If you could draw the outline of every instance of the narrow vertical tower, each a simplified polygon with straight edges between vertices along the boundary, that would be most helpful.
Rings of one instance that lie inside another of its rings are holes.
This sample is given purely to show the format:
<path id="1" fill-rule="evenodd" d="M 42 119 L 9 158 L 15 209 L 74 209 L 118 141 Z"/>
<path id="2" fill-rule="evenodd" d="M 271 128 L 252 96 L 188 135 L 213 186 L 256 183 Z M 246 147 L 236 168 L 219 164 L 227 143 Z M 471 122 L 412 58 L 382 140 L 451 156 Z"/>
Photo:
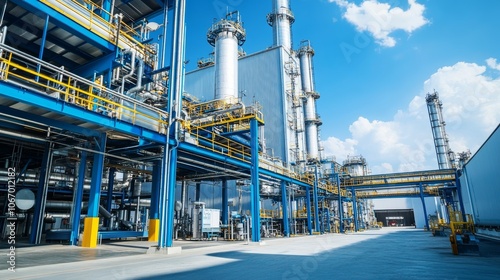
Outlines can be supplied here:
<path id="1" fill-rule="evenodd" d="M 215 47 L 215 99 L 223 99 L 230 103 L 235 103 L 238 98 L 238 46 L 242 46 L 247 36 L 242 24 L 238 10 L 227 14 L 225 19 L 222 19 L 211 26 L 207 33 L 207 39 L 210 44 Z"/>
<path id="2" fill-rule="evenodd" d="M 442 104 L 439 99 L 438 93 L 435 91 L 431 94 L 427 94 L 426 99 L 430 122 L 435 146 L 439 169 L 448 169 L 453 167 L 454 155 L 449 146 L 447 135 L 445 129 L 445 123 L 443 119 L 442 110 Z"/>
<path id="3" fill-rule="evenodd" d="M 300 61 L 301 77 L 303 90 L 306 96 L 305 107 L 306 144 L 306 148 L 308 156 L 308 161 L 313 162 L 320 160 L 319 155 L 319 141 L 318 128 L 322 123 L 316 113 L 316 101 L 319 97 L 319 95 L 314 89 L 314 84 L 312 62 L 312 58 L 314 55 L 314 51 L 309 41 L 302 41 L 298 54 Z"/>
<path id="4" fill-rule="evenodd" d="M 272 13 L 268 14 L 267 19 L 268 24 L 273 27 L 273 42 L 274 46 L 283 46 L 286 50 L 291 50 L 292 46 L 291 41 L 291 24 L 293 24 L 295 20 L 294 16 L 292 12 L 289 7 L 289 0 L 273 0 L 273 9 Z"/>

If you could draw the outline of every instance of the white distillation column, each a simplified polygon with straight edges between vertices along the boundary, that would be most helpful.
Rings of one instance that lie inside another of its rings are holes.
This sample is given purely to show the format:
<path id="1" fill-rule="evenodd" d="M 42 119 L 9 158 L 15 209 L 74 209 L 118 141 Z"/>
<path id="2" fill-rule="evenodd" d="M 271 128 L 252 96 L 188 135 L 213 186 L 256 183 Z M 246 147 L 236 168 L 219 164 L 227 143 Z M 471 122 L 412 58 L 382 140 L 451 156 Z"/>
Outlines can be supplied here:
<path id="1" fill-rule="evenodd" d="M 431 94 L 427 94 L 426 99 L 430 122 L 436 151 L 437 158 L 439 169 L 447 169 L 452 168 L 452 162 L 454 157 L 453 153 L 449 147 L 448 140 L 445 129 L 445 123 L 443 119 L 442 112 L 442 104 L 439 99 L 438 93 L 435 92 Z"/>
<path id="2" fill-rule="evenodd" d="M 274 46 L 283 46 L 286 50 L 291 50 L 292 46 L 291 41 L 291 24 L 293 24 L 295 20 L 294 16 L 292 12 L 289 7 L 289 0 L 273 0 L 273 9 L 272 13 L 268 14 L 267 19 L 268 24 L 273 27 L 273 42 Z"/>
<path id="3" fill-rule="evenodd" d="M 308 156 L 308 161 L 319 161 L 319 147 L 318 126 L 321 125 L 321 121 L 316 113 L 316 99 L 319 99 L 319 95 L 314 89 L 313 75 L 312 62 L 312 58 L 314 54 L 314 50 L 310 45 L 309 41 L 303 41 L 299 50 L 298 53 L 300 60 L 300 65 L 303 90 L 306 96 L 305 109 L 306 140 L 306 148 Z"/>
<path id="4" fill-rule="evenodd" d="M 242 46 L 245 41 L 246 34 L 241 22 L 240 17 L 238 12 L 231 12 L 223 19 L 213 24 L 207 33 L 207 39 L 210 44 L 215 47 L 215 99 L 223 99 L 230 103 L 236 103 L 238 100 L 238 46 Z"/>

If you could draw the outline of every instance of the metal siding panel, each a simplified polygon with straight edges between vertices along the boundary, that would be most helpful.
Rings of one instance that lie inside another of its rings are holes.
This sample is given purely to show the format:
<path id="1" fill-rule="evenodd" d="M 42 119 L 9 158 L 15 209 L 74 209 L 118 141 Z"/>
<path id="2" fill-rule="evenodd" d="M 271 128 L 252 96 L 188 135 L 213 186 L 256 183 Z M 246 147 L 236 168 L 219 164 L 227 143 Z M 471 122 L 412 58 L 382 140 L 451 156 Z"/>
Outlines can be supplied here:
<path id="1" fill-rule="evenodd" d="M 280 64 L 280 48 L 274 48 L 244 57 L 239 60 L 239 95 L 246 105 L 250 105 L 255 101 L 259 102 L 262 107 L 262 111 L 264 115 L 266 146 L 273 149 L 274 155 L 282 159 L 285 159 L 286 148 L 285 127 L 284 129 L 285 115 L 283 105 L 283 91 L 282 74 Z M 215 83 L 215 76 L 214 67 L 210 66 L 187 73 L 185 87 L 187 92 L 203 100 L 212 100 L 214 97 Z"/>
<path id="2" fill-rule="evenodd" d="M 492 226 L 500 226 L 500 205 L 497 200 L 500 196 L 500 188 L 498 184 L 497 173 L 500 168 L 500 126 L 499 126 L 465 166 L 468 177 L 470 198 L 474 211 L 474 220 L 477 225 Z M 464 183 L 463 188 L 464 197 L 468 197 L 469 195 Z M 462 182 L 466 181 L 461 178 Z"/>

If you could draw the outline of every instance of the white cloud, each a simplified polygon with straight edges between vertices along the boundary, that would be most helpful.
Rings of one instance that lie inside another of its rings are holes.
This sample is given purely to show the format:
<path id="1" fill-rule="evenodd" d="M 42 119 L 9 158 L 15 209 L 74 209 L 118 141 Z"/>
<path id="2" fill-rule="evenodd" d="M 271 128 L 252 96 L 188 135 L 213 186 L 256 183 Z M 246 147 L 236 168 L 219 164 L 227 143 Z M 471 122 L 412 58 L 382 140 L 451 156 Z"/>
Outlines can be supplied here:
<path id="1" fill-rule="evenodd" d="M 425 99 L 426 94 L 435 90 L 439 93 L 440 99 L 443 105 L 443 117 L 446 123 L 446 131 L 449 137 L 451 149 L 456 152 L 460 152 L 470 149 L 473 154 L 500 123 L 500 77 L 493 78 L 486 75 L 487 67 L 473 63 L 459 62 L 454 65 L 440 68 L 423 83 L 423 88 L 420 94 L 414 97 L 405 110 L 396 111 L 391 121 L 373 120 L 360 117 L 350 125 L 351 138 L 343 140 L 332 137 L 323 142 L 326 155 L 335 155 L 340 163 L 349 155 L 364 155 L 373 173 L 382 173 L 419 170 L 437 169 L 437 163 L 434 146 Z"/>
<path id="2" fill-rule="evenodd" d="M 397 41 L 389 35 L 394 31 L 401 30 L 411 33 L 429 22 L 423 15 L 425 6 L 416 2 L 416 0 L 408 0 L 409 7 L 406 11 L 398 7 L 392 7 L 386 3 L 380 3 L 376 0 L 364 0 L 359 6 L 346 0 L 328 0 L 334 3 L 345 9 L 344 18 L 352 24 L 356 26 L 357 30 L 362 32 L 367 31 L 375 38 L 377 43 L 386 47 L 394 47 Z"/>
<path id="3" fill-rule="evenodd" d="M 493 58 L 488 58 L 486 61 L 488 66 L 493 69 L 498 70 L 500 70 L 500 64 L 497 63 L 497 59 Z"/>

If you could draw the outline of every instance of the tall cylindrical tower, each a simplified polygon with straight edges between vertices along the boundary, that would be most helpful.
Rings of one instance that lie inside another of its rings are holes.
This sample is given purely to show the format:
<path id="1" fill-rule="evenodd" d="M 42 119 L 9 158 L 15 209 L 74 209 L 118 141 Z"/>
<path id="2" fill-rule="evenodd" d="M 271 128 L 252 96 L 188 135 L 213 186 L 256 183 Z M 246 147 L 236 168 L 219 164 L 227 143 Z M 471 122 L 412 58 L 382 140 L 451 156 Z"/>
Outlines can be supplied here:
<path id="1" fill-rule="evenodd" d="M 291 50 L 292 46 L 291 39 L 291 24 L 293 24 L 295 20 L 294 16 L 292 12 L 289 7 L 289 0 L 273 0 L 273 12 L 267 15 L 267 21 L 269 25 L 273 27 L 273 42 L 274 46 L 283 46 L 286 50 Z"/>
<path id="2" fill-rule="evenodd" d="M 243 28 L 238 11 L 226 14 L 226 18 L 219 21 L 213 24 L 207 33 L 207 39 L 210 44 L 215 47 L 215 99 L 225 99 L 227 102 L 234 103 L 238 100 L 238 46 L 242 46 L 245 41 L 246 33 Z"/>
<path id="3" fill-rule="evenodd" d="M 298 53 L 300 60 L 301 77 L 303 90 L 306 96 L 305 107 L 306 139 L 306 146 L 308 157 L 308 161 L 319 161 L 319 143 L 318 126 L 321 125 L 321 121 L 316 112 L 316 101 L 319 97 L 319 94 L 314 90 L 314 86 L 312 62 L 312 58 L 314 55 L 314 51 L 309 41 L 303 41 L 299 50 Z"/>
<path id="4" fill-rule="evenodd" d="M 431 94 L 427 94 L 426 99 L 430 122 L 435 146 L 439 169 L 448 169 L 453 167 L 454 155 L 449 146 L 447 135 L 445 129 L 445 123 L 443 119 L 442 110 L 442 104 L 439 99 L 438 93 L 435 91 Z"/>

